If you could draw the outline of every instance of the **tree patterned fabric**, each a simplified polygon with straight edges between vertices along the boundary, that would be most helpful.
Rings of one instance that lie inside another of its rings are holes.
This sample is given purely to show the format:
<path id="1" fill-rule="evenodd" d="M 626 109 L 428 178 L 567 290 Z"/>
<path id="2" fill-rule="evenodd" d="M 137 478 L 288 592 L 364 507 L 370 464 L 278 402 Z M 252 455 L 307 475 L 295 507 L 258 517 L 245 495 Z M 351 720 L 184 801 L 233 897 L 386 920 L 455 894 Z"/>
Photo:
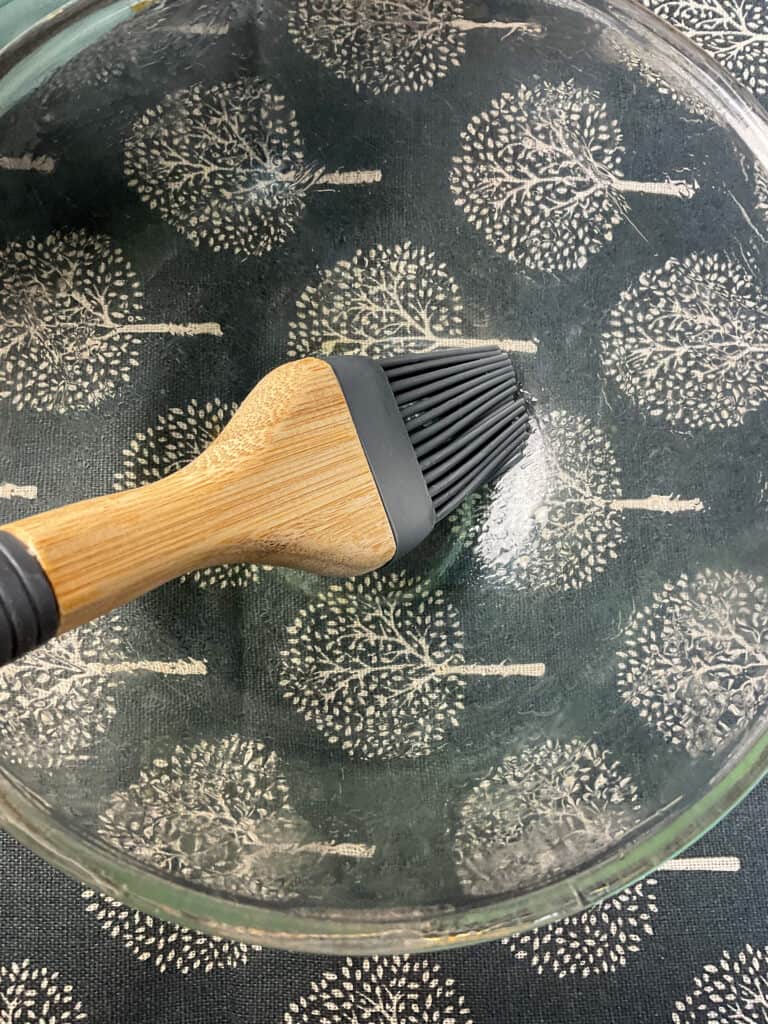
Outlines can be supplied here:
<path id="1" fill-rule="evenodd" d="M 442 953 L 407 957 L 353 958 L 321 957 L 261 949 L 169 924 L 84 887 L 39 859 L 9 836 L 0 832 L 0 871 L 4 895 L 0 919 L 0 1021 L 27 1024 L 67 1024 L 71 1021 L 182 1024 L 231 1022 L 235 1024 L 345 1024 L 356 1019 L 377 1024 L 496 1024 L 501 1019 L 612 1024 L 618 1019 L 636 1024 L 658 1021 L 697 1024 L 765 1021 L 764 993 L 768 982 L 768 930 L 765 919 L 765 879 L 768 875 L 768 849 L 763 838 L 768 819 L 768 787 L 762 785 L 720 825 L 676 861 L 679 870 L 662 870 L 592 909 L 508 940 Z"/>
<path id="2" fill-rule="evenodd" d="M 253 55 L 247 12 L 276 6 L 240 0 L 155 0 L 141 45 L 122 27 L 103 50 L 86 51 L 41 87 L 36 101 L 51 117 L 0 121 L 0 194 L 9 209 L 0 233 L 0 430 L 20 414 L 89 426 L 99 489 L 124 492 L 183 466 L 220 433 L 260 364 L 255 324 L 271 365 L 289 357 L 496 344 L 509 351 L 532 382 L 558 359 L 551 342 L 569 327 L 552 302 L 544 313 L 505 299 L 501 286 L 513 276 L 588 274 L 620 245 L 631 249 L 636 207 L 662 223 L 701 199 L 702 185 L 658 122 L 652 174 L 635 179 L 628 169 L 638 133 L 588 81 L 550 81 L 515 70 L 541 27 L 523 5 L 457 0 L 286 0 L 274 23 L 276 55 Z M 0 832 L 0 1024 L 147 1024 L 496 1024 L 500 1021 L 648 1024 L 768 1024 L 767 784 L 761 785 L 727 820 L 675 861 L 591 909 L 502 941 L 430 955 L 326 958 L 262 949 L 168 923 L 72 881 Z M 281 656 L 279 711 L 350 765 L 394 756 L 419 767 L 468 717 L 464 700 L 488 680 L 525 686 L 552 676 L 550 665 L 514 649 L 479 658 L 466 641 L 467 612 L 412 564 L 373 581 L 316 587 L 282 576 L 287 615 L 271 640 Z M 642 470 L 648 453 L 602 429 L 597 388 L 590 408 L 546 402 L 521 474 L 481 491 L 445 524 L 443 569 L 462 558 L 485 581 L 559 602 L 626 576 L 663 529 L 698 530 L 712 499 L 681 473 L 667 492 Z M 575 393 L 589 375 L 649 429 L 706 439 L 737 428 L 754 448 L 768 399 L 768 293 L 754 248 L 709 252 L 705 237 L 675 255 L 637 257 L 621 288 L 599 296 L 606 313 L 571 383 Z M 224 708 L 218 741 L 181 743 L 116 786 L 100 811 L 99 832 L 148 863 L 260 899 L 295 895 L 322 860 L 371 860 L 376 847 L 322 834 L 302 813 L 272 744 L 226 731 Z M 734 739 L 768 694 L 765 578 L 725 565 L 703 572 L 681 566 L 655 582 L 611 634 L 611 701 L 690 759 L 705 758 Z M 631 770 L 592 736 L 535 744 L 488 765 L 457 810 L 450 862 L 466 892 L 492 896 L 497 871 L 547 872 L 549 859 L 632 827 L 639 791 Z M 201 649 L 164 652 L 118 613 L 108 629 L 86 626 L 0 675 L 0 759 L 27 770 L 77 774 L 138 677 L 184 687 L 204 683 L 210 669 Z M 643 0 L 765 101 L 768 94 L 768 0 Z M 180 607 L 189 609 L 200 594 L 239 602 L 278 574 L 241 563 L 207 569 L 181 581 Z M 0 518 L 12 519 L 53 503 L 52 476 L 35 476 L 0 445 Z M 615 39 L 612 46 L 656 95 L 693 121 L 709 113 Z M 21 176 L 61 189 L 80 212 L 51 224 L 24 197 Z M 74 499 L 95 483 L 67 448 L 53 455 L 56 501 Z M 344 129 L 349 112 L 373 97 L 390 120 L 364 146 Z M 755 200 L 754 238 L 768 240 L 768 176 L 755 165 L 743 171 Z M 395 232 L 376 210 L 402 200 L 396 175 L 412 174 L 419 204 Z M 104 194 L 92 195 L 71 155 L 79 146 L 99 149 Z M 204 74 L 184 56 L 190 39 L 201 55 L 232 51 L 222 74 Z M 436 98 L 458 117 L 449 145 L 428 120 Z M 768 516 L 767 470 L 747 487 L 749 511 Z M 173 90 L 147 85 L 145 68 L 164 61 Z M 110 417 L 129 389 L 142 396 L 119 426 Z M 195 847 L 183 829 L 203 817 L 217 823 Z M 250 259 L 261 267 L 246 295 L 235 271 Z M 271 829 L 284 866 L 278 874 L 264 850 Z M 423 138 L 438 149 L 439 175 L 424 158 Z M 323 110 L 312 98 L 317 87 L 332 100 Z M 413 129 L 401 136 L 400 105 Z M 522 832 L 537 841 L 518 852 Z"/>

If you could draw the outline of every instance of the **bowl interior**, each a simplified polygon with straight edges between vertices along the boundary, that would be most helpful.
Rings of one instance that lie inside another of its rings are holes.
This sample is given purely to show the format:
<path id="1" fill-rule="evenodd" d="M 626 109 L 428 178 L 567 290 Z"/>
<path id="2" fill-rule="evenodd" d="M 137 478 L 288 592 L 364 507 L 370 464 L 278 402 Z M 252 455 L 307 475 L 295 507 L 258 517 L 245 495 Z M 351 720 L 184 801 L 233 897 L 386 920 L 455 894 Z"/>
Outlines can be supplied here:
<path id="1" fill-rule="evenodd" d="M 252 929 L 272 941 L 308 947 L 372 948 L 434 941 L 482 927 L 512 928 L 574 907 L 636 875 L 696 835 L 759 774 L 768 667 L 768 471 L 768 301 L 765 274 L 768 198 L 758 114 L 715 71 L 640 12 L 575 3 L 368 2 L 168 3 L 94 5 L 5 61 L 0 120 L 0 519 L 5 522 L 94 494 L 139 487 L 184 465 L 214 439 L 257 379 L 284 360 L 335 351 L 371 354 L 493 342 L 511 351 L 536 405 L 537 427 L 523 464 L 464 504 L 419 550 L 391 569 L 348 582 L 247 564 L 213 567 L 182 579 L 0 671 L 0 759 L 18 830 L 75 869 L 74 859 L 132 900 L 231 934 Z M 332 922 L 339 938 L 317 940 L 318 921 Z M 591 890 L 573 883 L 589 871 Z"/>

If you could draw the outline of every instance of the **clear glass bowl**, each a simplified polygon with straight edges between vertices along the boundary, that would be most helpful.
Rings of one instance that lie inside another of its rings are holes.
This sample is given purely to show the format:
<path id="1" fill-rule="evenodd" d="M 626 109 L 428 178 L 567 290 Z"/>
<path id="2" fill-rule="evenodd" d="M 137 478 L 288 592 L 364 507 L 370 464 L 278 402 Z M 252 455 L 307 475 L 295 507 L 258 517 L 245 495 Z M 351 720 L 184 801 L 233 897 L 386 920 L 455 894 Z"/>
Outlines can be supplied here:
<path id="1" fill-rule="evenodd" d="M 766 769 L 765 701 L 768 684 L 767 518 L 768 304 L 763 253 L 768 227 L 768 137 L 763 113 L 720 69 L 651 15 L 625 0 L 546 2 L 197 2 L 25 4 L 0 4 L 0 178 L 4 215 L 0 231 L 0 514 L 4 521 L 96 493 L 135 487 L 181 466 L 214 436 L 256 380 L 280 361 L 324 351 L 384 352 L 495 340 L 515 353 L 540 421 L 524 465 L 467 504 L 400 566 L 357 581 L 331 581 L 284 570 L 231 565 L 186 578 L 0 672 L 0 815 L 16 836 L 85 883 L 158 915 L 243 941 L 325 952 L 403 951 L 490 939 L 576 912 L 630 883 L 694 840 L 748 791 Z"/>

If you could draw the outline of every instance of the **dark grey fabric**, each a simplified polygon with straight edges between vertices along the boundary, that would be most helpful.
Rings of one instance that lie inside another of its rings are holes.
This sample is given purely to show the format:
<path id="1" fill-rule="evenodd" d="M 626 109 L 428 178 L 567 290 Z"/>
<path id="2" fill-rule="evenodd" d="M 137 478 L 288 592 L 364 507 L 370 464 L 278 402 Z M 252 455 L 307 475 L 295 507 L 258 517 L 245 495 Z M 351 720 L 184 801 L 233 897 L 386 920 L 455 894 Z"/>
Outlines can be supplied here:
<path id="1" fill-rule="evenodd" d="M 437 966 L 437 977 L 453 979 L 476 1024 L 496 1024 L 500 1021 L 614 1023 L 618 1020 L 641 1024 L 670 1021 L 677 1002 L 695 990 L 704 965 L 719 965 L 725 950 L 733 960 L 749 945 L 763 957 L 755 975 L 765 977 L 768 946 L 766 879 L 768 875 L 768 844 L 764 843 L 768 792 L 764 784 L 685 856 L 738 857 L 742 868 L 736 872 L 658 872 L 654 875 L 656 912 L 649 916 L 652 932 L 636 943 L 623 934 L 636 932 L 627 915 L 612 914 L 615 933 L 595 942 L 595 928 L 584 922 L 575 924 L 572 952 L 579 971 L 564 978 L 545 965 L 540 973 L 529 957 L 517 958 L 512 946 L 495 942 L 457 951 L 410 958 Z M 6 835 L 0 846 L 0 874 L 3 896 L 0 918 L 0 964 L 8 965 L 25 959 L 59 973 L 91 1022 L 198 1024 L 282 1024 L 292 1005 L 329 971 L 340 973 L 345 960 L 252 949 L 236 966 L 182 973 L 171 965 L 161 972 L 151 958 L 143 962 L 125 946 L 123 937 L 103 931 L 90 907 L 96 898 L 83 899 L 81 886 L 35 857 Z M 750 1001 L 733 982 L 724 981 L 724 992 L 735 991 L 746 1021 L 763 1022 L 762 1004 Z M 602 969 L 624 946 L 626 962 L 605 973 Z M 353 1020 L 325 1008 L 327 1020 Z M 32 1021 L 48 1021 L 38 1002 Z M 386 1024 L 387 1016 L 373 1013 L 371 1024 Z M 442 1024 L 450 1017 L 422 1018 Z M 130 929 L 135 937 L 143 930 L 134 923 Z M 703 999 L 710 1011 L 721 1005 Z M 168 946 L 179 950 L 184 943 L 177 940 Z M 703 1013 L 689 1020 L 709 1021 Z M 398 1024 L 412 1018 L 397 1015 Z"/>
<path id="2" fill-rule="evenodd" d="M 192 658 L 209 666 L 205 685 L 152 678 L 125 689 L 86 758 L 61 765 L 20 753 L 4 733 L 0 755 L 12 753 L 20 776 L 90 831 L 109 794 L 132 783 L 150 760 L 200 736 L 220 738 L 234 727 L 265 739 L 287 763 L 299 813 L 329 839 L 363 839 L 378 848 L 380 861 L 351 867 L 360 899 L 417 904 L 463 898 L 450 833 L 471 780 L 482 780 L 518 740 L 568 737 L 579 729 L 620 754 L 650 816 L 709 766 L 654 735 L 616 692 L 616 633 L 665 581 L 702 566 L 766 572 L 765 473 L 757 472 L 768 435 L 768 405 L 749 411 L 738 430 L 682 436 L 658 420 L 650 422 L 600 374 L 596 312 L 605 317 L 624 287 L 664 259 L 706 249 L 715 231 L 745 251 L 761 235 L 752 220 L 756 186 L 719 129 L 682 116 L 675 99 L 641 84 L 629 95 L 621 73 L 606 82 L 624 129 L 626 176 L 704 183 L 686 207 L 633 199 L 632 212 L 593 254 L 582 277 L 515 268 L 467 222 L 447 187 L 459 131 L 498 94 L 536 75 L 562 77 L 561 48 L 570 44 L 567 13 L 540 50 L 500 50 L 498 40 L 476 32 L 463 58 L 467 74 L 445 73 L 434 92 L 384 91 L 362 101 L 349 82 L 330 73 L 292 42 L 286 27 L 289 4 L 236 2 L 204 5 L 195 59 L 174 3 L 160 4 L 160 23 L 137 41 L 130 25 L 116 32 L 107 49 L 81 55 L 3 120 L 1 153 L 46 153 L 57 161 L 56 173 L 28 175 L 0 168 L 0 248 L 53 232 L 110 235 L 139 274 L 143 322 L 214 324 L 222 331 L 192 338 L 171 330 L 117 355 L 126 372 L 103 397 L 100 365 L 83 382 L 73 415 L 61 415 L 34 358 L 9 382 L 0 407 L 0 482 L 37 488 L 36 496 L 8 492 L 2 520 L 162 475 L 170 466 L 132 459 L 130 443 L 174 408 L 221 421 L 264 372 L 301 351 L 297 299 L 329 266 L 371 246 L 413 243 L 445 258 L 464 295 L 464 334 L 539 340 L 535 366 L 520 357 L 520 368 L 543 413 L 562 406 L 607 428 L 628 497 L 662 494 L 699 499 L 706 516 L 652 516 L 624 533 L 620 556 L 582 591 L 498 592 L 447 524 L 404 566 L 413 576 L 426 566 L 461 611 L 468 649 L 477 663 L 498 664 L 509 658 L 548 665 L 539 689 L 498 692 L 485 680 L 468 693 L 462 724 L 421 761 L 349 762 L 283 701 L 277 682 L 286 629 L 320 585 L 296 573 L 260 573 L 258 588 L 213 586 L 203 601 L 192 583 L 174 584 L 124 613 L 134 658 Z M 708 858 L 694 870 L 662 871 L 592 912 L 525 938 L 425 957 L 356 962 L 254 950 L 179 932 L 92 895 L 5 837 L 0 848 L 4 896 L 0 916 L 0 1020 L 289 1024 L 478 1024 L 562 1021 L 768 1021 L 768 929 L 765 898 L 767 789 L 763 785 L 686 856 Z M 225 258 L 207 243 L 192 245 L 192 218 L 149 207 L 126 182 L 123 153 L 130 124 L 174 90 L 259 74 L 288 96 L 303 133 L 310 192 L 297 230 L 282 237 L 280 217 L 265 214 L 259 227 L 281 243 L 249 260 L 253 237 L 245 228 Z M 321 171 L 381 169 L 376 189 L 322 189 Z M 467 2 L 465 17 L 488 18 L 487 5 Z M 528 16 L 524 5 L 498 4 L 508 18 Z M 412 977 L 415 985 L 397 1005 L 391 998 Z M 231 18 L 226 40 L 215 27 Z"/>

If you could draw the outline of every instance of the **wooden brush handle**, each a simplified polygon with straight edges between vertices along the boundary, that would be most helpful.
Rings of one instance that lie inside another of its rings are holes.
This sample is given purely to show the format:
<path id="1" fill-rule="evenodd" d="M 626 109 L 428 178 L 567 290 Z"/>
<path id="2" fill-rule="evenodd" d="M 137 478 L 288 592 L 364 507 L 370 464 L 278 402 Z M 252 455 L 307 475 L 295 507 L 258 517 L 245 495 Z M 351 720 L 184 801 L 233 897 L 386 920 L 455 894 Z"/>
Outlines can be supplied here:
<path id="1" fill-rule="evenodd" d="M 38 559 L 53 587 L 60 613 L 59 633 L 98 617 L 177 576 L 206 564 L 215 551 L 201 526 L 215 514 L 207 493 L 200 494 L 199 481 L 193 476 L 175 475 L 144 487 L 79 502 L 3 527 L 3 531 L 14 535 Z"/>
<path id="2" fill-rule="evenodd" d="M 38 564 L 53 591 L 58 608 L 58 633 L 93 619 L 179 575 L 212 565 L 244 561 L 298 567 L 326 575 L 349 576 L 385 565 L 395 553 L 395 541 L 356 430 L 333 370 L 323 361 L 311 358 L 284 365 L 267 376 L 251 393 L 219 437 L 197 459 L 170 477 L 138 489 L 96 498 L 21 520 L 1 528 L 23 545 L 24 553 Z M 16 594 L 22 584 L 3 570 L 0 558 L 0 632 L 3 607 L 2 578 Z"/>

